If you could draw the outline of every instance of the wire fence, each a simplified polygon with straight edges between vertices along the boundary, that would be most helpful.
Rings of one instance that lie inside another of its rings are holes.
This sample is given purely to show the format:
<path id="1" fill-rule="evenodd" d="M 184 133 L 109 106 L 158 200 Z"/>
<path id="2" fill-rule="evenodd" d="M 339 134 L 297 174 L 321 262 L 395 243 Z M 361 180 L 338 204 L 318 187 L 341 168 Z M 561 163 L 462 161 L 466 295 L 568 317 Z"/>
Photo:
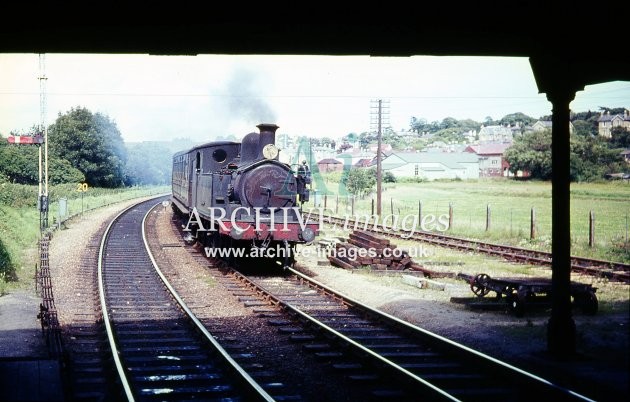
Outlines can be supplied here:
<path id="1" fill-rule="evenodd" d="M 450 234 L 501 241 L 534 240 L 551 243 L 551 204 L 549 200 L 534 201 L 528 206 L 519 205 L 510 201 L 486 203 L 463 200 L 437 200 L 425 201 L 419 199 L 415 202 L 397 200 L 391 197 L 382 199 L 380 221 L 386 220 L 390 226 L 396 220 L 402 227 L 402 222 L 406 220 L 407 228 L 413 218 L 416 229 L 440 230 Z M 630 203 L 626 203 L 625 207 L 612 213 L 608 210 L 598 208 L 596 203 L 589 208 L 584 202 L 571 203 L 571 234 L 573 243 L 582 243 L 592 247 L 613 245 L 630 248 Z M 375 216 L 377 209 L 375 198 L 366 197 L 362 199 L 354 196 L 323 195 L 314 197 L 313 206 L 317 208 L 325 208 L 327 212 L 339 217 L 352 216 L 360 216 L 364 221 L 366 216 Z"/>

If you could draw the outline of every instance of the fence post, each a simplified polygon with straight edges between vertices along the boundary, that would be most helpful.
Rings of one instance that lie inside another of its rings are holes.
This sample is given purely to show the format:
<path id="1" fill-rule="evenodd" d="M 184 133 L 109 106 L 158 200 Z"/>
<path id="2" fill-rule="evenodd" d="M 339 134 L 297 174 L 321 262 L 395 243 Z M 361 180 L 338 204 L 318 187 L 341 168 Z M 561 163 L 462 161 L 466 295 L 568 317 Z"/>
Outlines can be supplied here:
<path id="1" fill-rule="evenodd" d="M 591 210 L 589 213 L 589 247 L 594 247 L 594 243 L 595 225 L 595 216 L 593 211 Z"/>
<path id="2" fill-rule="evenodd" d="M 326 210 L 327 206 L 327 194 L 324 194 L 324 210 Z"/>
<path id="3" fill-rule="evenodd" d="M 339 203 L 339 194 L 337 194 L 336 199 L 336 201 L 335 214 L 338 215 Z"/>
<path id="4" fill-rule="evenodd" d="M 351 213 L 353 217 L 355 214 L 355 196 L 353 195 L 351 199 Z"/>
<path id="5" fill-rule="evenodd" d="M 39 272 L 38 265 L 39 264 L 35 263 L 35 291 L 38 296 L 39 294 L 39 286 L 38 286 L 40 278 L 39 277 Z"/>
<path id="6" fill-rule="evenodd" d="M 391 214 L 393 217 L 394 213 L 393 202 L 393 198 L 390 198 L 390 206 Z"/>
<path id="7" fill-rule="evenodd" d="M 536 221 L 535 208 L 533 207 L 531 208 L 530 219 L 530 239 L 532 240 L 536 238 Z"/>
<path id="8" fill-rule="evenodd" d="M 625 221 L 626 225 L 625 226 L 625 239 L 624 246 L 626 246 L 627 248 L 628 242 L 628 215 L 626 212 Z"/>
<path id="9" fill-rule="evenodd" d="M 374 216 L 374 198 L 372 198 L 371 201 L 371 216 Z"/>
<path id="10" fill-rule="evenodd" d="M 491 205 L 487 204 L 486 225 L 486 231 L 489 231 L 491 223 L 491 211 L 490 206 Z"/>
<path id="11" fill-rule="evenodd" d="M 510 209 L 510 236 L 514 235 L 513 234 L 513 211 L 514 210 Z"/>
<path id="12" fill-rule="evenodd" d="M 452 203 L 449 203 L 449 225 L 448 229 L 451 230 L 453 226 L 453 210 Z"/>
<path id="13" fill-rule="evenodd" d="M 419 200 L 418 205 L 418 224 L 421 225 L 422 217 L 422 202 L 423 201 Z"/>

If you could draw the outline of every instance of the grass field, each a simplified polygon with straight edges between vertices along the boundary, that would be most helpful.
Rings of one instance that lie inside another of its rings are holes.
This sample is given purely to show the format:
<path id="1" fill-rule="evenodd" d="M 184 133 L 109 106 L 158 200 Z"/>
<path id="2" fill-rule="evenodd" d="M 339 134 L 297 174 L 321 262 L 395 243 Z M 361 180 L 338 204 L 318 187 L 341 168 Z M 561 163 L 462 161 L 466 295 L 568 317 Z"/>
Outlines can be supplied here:
<path id="1" fill-rule="evenodd" d="M 401 220 L 408 215 L 417 216 L 420 202 L 423 216 L 430 214 L 447 218 L 450 205 L 453 211 L 453 224 L 448 233 L 479 239 L 550 251 L 551 247 L 551 186 L 549 182 L 530 181 L 520 182 L 509 180 L 481 180 L 413 183 L 385 183 L 382 198 L 382 216 L 393 214 Z M 572 254 L 630 263 L 630 184 L 622 182 L 571 184 L 571 222 Z M 0 294 L 6 285 L 5 279 L 10 281 L 31 280 L 27 277 L 35 266 L 39 216 L 35 207 L 36 187 L 25 187 L 10 190 L 16 193 L 10 198 L 7 193 L 0 194 L 5 201 L 0 203 Z M 75 186 L 58 187 L 52 194 L 48 220 L 52 226 L 59 218 L 59 198 L 67 198 L 67 215 L 73 215 L 108 204 L 140 196 L 170 192 L 169 187 L 157 187 L 122 189 L 89 189 L 84 193 L 77 192 Z M 328 180 L 329 196 L 312 196 L 307 208 L 316 204 L 336 211 L 339 216 L 351 215 L 353 202 L 349 198 L 337 197 L 338 183 Z M 354 200 L 354 214 L 371 214 L 373 195 Z M 595 214 L 595 246 L 590 249 L 588 242 L 590 210 Z M 533 207 L 536 215 L 537 236 L 530 240 L 530 215 Z M 491 212 L 490 230 L 486 231 L 486 216 L 488 205 Z"/>
<path id="2" fill-rule="evenodd" d="M 385 183 L 382 198 L 382 216 L 395 214 L 401 219 L 408 215 L 418 215 L 420 202 L 423 216 L 431 214 L 436 216 L 445 215 L 443 219 L 448 220 L 449 205 L 453 212 L 453 225 L 448 232 L 457 235 L 544 250 L 551 250 L 551 186 L 550 182 L 499 180 L 489 180 L 410 183 Z M 572 254 L 617 261 L 630 262 L 630 184 L 626 182 L 604 183 L 572 183 L 571 188 L 571 222 Z M 352 200 L 340 196 L 338 208 L 336 194 L 326 196 L 326 206 L 341 216 L 352 213 Z M 355 214 L 371 214 L 374 195 L 354 201 Z M 593 248 L 589 248 L 589 214 L 591 210 L 595 215 L 595 244 Z M 535 239 L 530 239 L 531 208 L 535 211 L 537 233 Z M 488 206 L 490 210 L 490 229 L 486 232 L 486 216 Z M 338 188 L 336 184 L 328 182 L 329 191 L 336 192 Z M 317 203 L 323 207 L 325 197 L 317 196 Z"/>
<path id="3" fill-rule="evenodd" d="M 8 286 L 20 286 L 33 278 L 35 265 L 38 261 L 37 252 L 37 242 L 39 238 L 39 213 L 36 207 L 37 191 L 37 186 L 20 186 L 16 187 L 4 186 L 0 191 L 7 191 L 3 195 L 6 200 L 10 191 L 14 193 L 9 201 L 0 202 L 0 296 L 4 293 Z M 49 226 L 53 226 L 59 221 L 73 215 L 110 204 L 139 197 L 170 192 L 170 187 L 166 186 L 158 187 L 137 187 L 122 189 L 109 189 L 93 188 L 82 194 L 76 191 L 76 186 L 70 186 L 64 185 L 54 189 L 51 193 L 51 202 L 49 208 Z M 65 198 L 67 203 L 67 210 L 65 216 L 59 216 L 59 198 Z"/>

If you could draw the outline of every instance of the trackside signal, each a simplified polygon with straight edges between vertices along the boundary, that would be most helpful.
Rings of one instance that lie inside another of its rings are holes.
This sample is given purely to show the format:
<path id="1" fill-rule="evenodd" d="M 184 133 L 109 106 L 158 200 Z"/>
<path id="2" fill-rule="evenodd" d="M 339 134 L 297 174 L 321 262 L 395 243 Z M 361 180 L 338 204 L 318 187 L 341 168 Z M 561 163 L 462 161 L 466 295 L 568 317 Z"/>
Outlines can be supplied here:
<path id="1" fill-rule="evenodd" d="M 40 135 L 28 136 L 15 136 L 11 135 L 7 138 L 9 143 L 15 144 L 36 145 L 40 145 L 44 143 L 44 137 Z"/>

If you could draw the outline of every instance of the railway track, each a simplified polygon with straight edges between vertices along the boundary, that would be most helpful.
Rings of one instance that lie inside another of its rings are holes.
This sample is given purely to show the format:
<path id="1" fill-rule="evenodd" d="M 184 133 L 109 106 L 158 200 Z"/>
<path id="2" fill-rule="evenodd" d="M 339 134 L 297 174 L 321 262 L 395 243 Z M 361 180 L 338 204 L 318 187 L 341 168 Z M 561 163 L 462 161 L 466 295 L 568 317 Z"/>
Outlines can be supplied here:
<path id="1" fill-rule="evenodd" d="M 65 300 L 75 307 L 67 310 L 72 313 L 71 324 L 66 326 L 62 333 L 65 348 L 67 352 L 66 360 L 68 372 L 68 391 L 71 400 L 88 402 L 117 399 L 122 392 L 118 384 L 107 380 L 114 369 L 109 359 L 105 358 L 110 352 L 108 347 L 99 304 L 97 276 L 98 254 L 105 224 L 90 238 L 86 247 L 83 251 L 78 275 L 73 279 L 73 300 Z"/>
<path id="2" fill-rule="evenodd" d="M 381 229 L 367 226 L 363 223 L 359 223 L 356 227 L 378 234 L 408 240 L 415 240 L 443 247 L 450 248 L 499 256 L 511 261 L 547 266 L 551 266 L 551 253 L 512 246 L 491 243 L 431 232 L 420 231 L 413 234 L 400 230 L 391 229 L 386 231 Z M 572 271 L 625 283 L 630 283 L 630 264 L 573 256 L 571 256 L 571 267 Z M 326 216 L 326 220 L 334 225 L 345 225 L 345 227 L 355 227 L 355 221 Z"/>
<path id="3" fill-rule="evenodd" d="M 99 295 L 108 339 L 119 380 L 127 400 L 266 400 L 276 400 L 262 387 L 229 356 L 192 314 L 161 273 L 146 244 L 143 222 L 147 213 L 156 203 L 155 199 L 135 205 L 115 217 L 105 231 L 100 248 L 98 265 Z"/>
<path id="4" fill-rule="evenodd" d="M 591 399 L 555 385 L 537 376 L 439 336 L 355 301 L 331 289 L 294 269 L 287 269 L 287 276 L 248 276 L 233 270 L 232 275 L 242 283 L 241 288 L 234 288 L 235 293 L 242 301 L 253 305 L 262 300 L 279 307 L 286 315 L 269 314 L 268 322 L 295 342 L 303 343 L 303 348 L 328 361 L 346 377 L 359 382 L 372 400 L 421 401 L 485 401 L 489 400 L 514 401 L 548 400 L 559 401 L 587 401 Z M 246 296 L 243 290 L 249 290 L 251 296 Z"/>
<path id="5" fill-rule="evenodd" d="M 274 304 L 285 313 L 260 310 L 271 325 L 307 350 L 333 365 L 344 376 L 361 384 L 372 400 L 395 400 L 484 401 L 490 398 L 505 401 L 551 400 L 558 401 L 589 401 L 587 397 L 555 385 L 541 378 L 363 305 L 293 270 L 286 270 L 291 274 L 283 277 L 247 277 L 236 272 L 232 275 L 242 283 L 238 286 L 228 286 L 242 302 L 254 306 L 260 306 L 262 302 Z M 199 329 L 190 329 L 189 319 L 181 312 L 188 307 L 175 305 L 178 297 L 158 290 L 168 287 L 165 278 L 154 270 L 155 260 L 146 251 L 140 223 L 153 202 L 129 209 L 112 221 L 102 242 L 99 279 L 107 281 L 100 288 L 101 301 L 107 304 L 103 312 L 120 378 L 129 400 L 177 400 L 218 396 L 215 392 L 237 392 L 249 386 L 260 388 L 253 380 L 240 385 L 224 362 L 206 361 L 221 353 L 207 351 L 207 346 L 195 343 Z M 244 399 L 283 400 L 283 396 L 218 394 L 225 399 Z M 214 345 L 212 349 L 223 349 Z"/>

